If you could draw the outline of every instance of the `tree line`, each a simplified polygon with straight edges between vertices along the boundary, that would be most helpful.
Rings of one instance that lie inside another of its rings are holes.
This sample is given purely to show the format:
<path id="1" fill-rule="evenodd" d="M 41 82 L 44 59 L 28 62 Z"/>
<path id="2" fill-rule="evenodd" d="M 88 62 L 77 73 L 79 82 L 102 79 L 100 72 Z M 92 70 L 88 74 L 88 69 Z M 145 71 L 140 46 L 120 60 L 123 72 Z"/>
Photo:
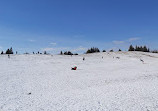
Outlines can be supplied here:
<path id="1" fill-rule="evenodd" d="M 14 54 L 12 46 L 11 48 L 8 48 L 5 52 L 3 51 L 2 50 L 1 54 Z M 42 53 L 38 51 L 37 53 L 33 52 L 33 54 L 42 54 Z M 43 54 L 48 54 L 45 50 Z M 23 53 L 26 54 L 30 54 L 27 52 Z M 16 53 L 17 54 L 18 54 L 17 50 Z"/>
<path id="2" fill-rule="evenodd" d="M 14 54 L 12 47 L 11 48 L 6 50 L 6 52 L 3 52 L 2 50 L 1 54 Z M 17 52 L 16 51 L 16 53 L 17 53 Z"/>
<path id="3" fill-rule="evenodd" d="M 136 44 L 136 47 L 133 47 L 131 44 L 128 50 L 129 51 L 137 51 L 146 52 L 150 52 L 150 50 L 151 49 L 147 48 L 147 46 L 137 46 Z"/>
<path id="4" fill-rule="evenodd" d="M 140 46 L 136 45 L 135 47 L 132 45 L 130 45 L 128 51 L 138 51 L 145 52 L 158 53 L 158 50 L 150 51 L 150 50 L 146 45 L 144 46 Z M 100 52 L 99 48 L 93 47 L 89 49 L 85 52 L 87 53 L 85 54 L 92 53 Z M 114 52 L 114 50 L 112 49 L 108 52 Z M 120 48 L 118 51 L 122 51 Z M 106 52 L 106 50 L 101 51 L 104 52 Z"/>
<path id="5" fill-rule="evenodd" d="M 76 53 L 72 53 L 71 51 L 67 51 L 63 52 L 61 50 L 60 55 L 79 55 Z"/>
<path id="6" fill-rule="evenodd" d="M 136 45 L 135 47 L 132 45 L 130 45 L 128 51 L 136 51 L 147 52 L 158 53 L 158 50 L 150 51 L 150 50 L 146 45 L 144 46 L 140 46 Z M 92 53 L 96 53 L 101 52 L 99 49 L 100 48 L 94 47 L 92 47 L 86 51 L 86 54 Z M 78 55 L 78 53 L 73 53 L 70 51 L 64 51 L 66 52 L 61 51 L 60 54 L 61 55 Z M 10 48 L 8 48 L 4 53 L 2 50 L 1 54 L 14 54 L 12 47 Z M 38 51 L 37 53 L 33 52 L 33 54 L 41 54 L 43 53 L 41 53 Z M 114 52 L 114 50 L 112 49 L 108 52 Z M 47 54 L 48 54 L 45 50 L 44 53 L 42 54 Z M 102 50 L 102 52 L 107 52 L 106 51 L 106 50 Z M 120 48 L 118 51 L 122 51 Z M 26 53 L 23 54 L 30 54 L 26 52 Z M 17 50 L 16 53 L 17 55 Z"/>

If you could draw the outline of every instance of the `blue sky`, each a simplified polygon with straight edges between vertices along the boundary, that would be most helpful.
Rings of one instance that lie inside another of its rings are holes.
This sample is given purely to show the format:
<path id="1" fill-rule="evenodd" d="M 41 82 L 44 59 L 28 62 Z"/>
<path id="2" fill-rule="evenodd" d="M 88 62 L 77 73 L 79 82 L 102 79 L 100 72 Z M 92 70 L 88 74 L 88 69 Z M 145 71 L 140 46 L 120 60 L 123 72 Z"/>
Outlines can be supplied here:
<path id="1" fill-rule="evenodd" d="M 0 0 L 0 51 L 8 48 L 12 46 L 14 50 L 21 53 L 26 52 L 41 51 L 41 52 L 45 50 L 52 53 L 57 53 L 61 50 L 70 50 L 74 52 L 85 52 L 89 48 L 94 46 L 99 48 L 108 50 L 113 48 L 117 50 L 119 48 L 126 50 L 130 44 L 137 45 L 146 45 L 153 49 L 158 49 L 158 0 Z"/>

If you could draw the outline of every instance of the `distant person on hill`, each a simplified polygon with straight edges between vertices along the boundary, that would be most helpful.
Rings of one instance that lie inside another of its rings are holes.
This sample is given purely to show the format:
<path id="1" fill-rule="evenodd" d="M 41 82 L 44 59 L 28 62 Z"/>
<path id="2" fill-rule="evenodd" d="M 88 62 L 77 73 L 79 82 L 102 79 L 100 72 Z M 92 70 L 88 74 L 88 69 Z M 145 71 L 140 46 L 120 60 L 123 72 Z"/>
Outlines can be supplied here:
<path id="1" fill-rule="evenodd" d="M 144 63 L 144 60 L 140 59 L 141 62 Z"/>
<path id="2" fill-rule="evenodd" d="M 8 53 L 8 58 L 10 58 L 10 55 Z"/>

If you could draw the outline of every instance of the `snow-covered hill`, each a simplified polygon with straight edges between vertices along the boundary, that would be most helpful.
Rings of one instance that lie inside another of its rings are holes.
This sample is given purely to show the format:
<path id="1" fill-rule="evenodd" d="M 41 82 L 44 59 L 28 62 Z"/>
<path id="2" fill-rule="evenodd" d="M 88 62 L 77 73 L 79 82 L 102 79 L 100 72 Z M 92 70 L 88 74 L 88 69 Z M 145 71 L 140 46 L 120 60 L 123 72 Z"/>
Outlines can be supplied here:
<path id="1" fill-rule="evenodd" d="M 82 55 L 76 56 L 46 55 L 12 55 L 10 59 L 5 55 L 0 55 L 0 111 L 158 111 L 158 55 L 156 54 L 137 52 L 112 52 L 108 53 L 102 53 Z M 75 66 L 78 66 L 76 71 L 70 69 Z M 83 57 L 85 57 L 85 61 L 82 61 Z M 141 61 L 143 59 L 144 63 Z"/>

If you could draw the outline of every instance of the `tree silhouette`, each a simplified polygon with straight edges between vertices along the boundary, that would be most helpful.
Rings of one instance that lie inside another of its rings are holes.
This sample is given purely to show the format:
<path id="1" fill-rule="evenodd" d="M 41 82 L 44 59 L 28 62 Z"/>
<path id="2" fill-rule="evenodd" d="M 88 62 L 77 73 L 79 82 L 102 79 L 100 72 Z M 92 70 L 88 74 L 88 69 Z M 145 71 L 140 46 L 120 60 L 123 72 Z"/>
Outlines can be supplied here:
<path id="1" fill-rule="evenodd" d="M 63 52 L 61 50 L 60 55 L 63 55 Z"/>
<path id="2" fill-rule="evenodd" d="M 101 51 L 104 52 L 106 52 L 106 50 Z"/>
<path id="3" fill-rule="evenodd" d="M 128 51 L 135 51 L 134 47 L 131 45 L 130 46 Z"/>
<path id="4" fill-rule="evenodd" d="M 44 54 L 47 54 L 46 50 L 45 52 L 44 50 Z"/>
<path id="5" fill-rule="evenodd" d="M 88 49 L 86 53 L 93 53 L 100 52 L 99 48 L 93 47 L 90 49 Z"/>
<path id="6" fill-rule="evenodd" d="M 9 49 L 7 49 L 6 54 L 13 54 L 13 52 L 12 47 Z"/>

